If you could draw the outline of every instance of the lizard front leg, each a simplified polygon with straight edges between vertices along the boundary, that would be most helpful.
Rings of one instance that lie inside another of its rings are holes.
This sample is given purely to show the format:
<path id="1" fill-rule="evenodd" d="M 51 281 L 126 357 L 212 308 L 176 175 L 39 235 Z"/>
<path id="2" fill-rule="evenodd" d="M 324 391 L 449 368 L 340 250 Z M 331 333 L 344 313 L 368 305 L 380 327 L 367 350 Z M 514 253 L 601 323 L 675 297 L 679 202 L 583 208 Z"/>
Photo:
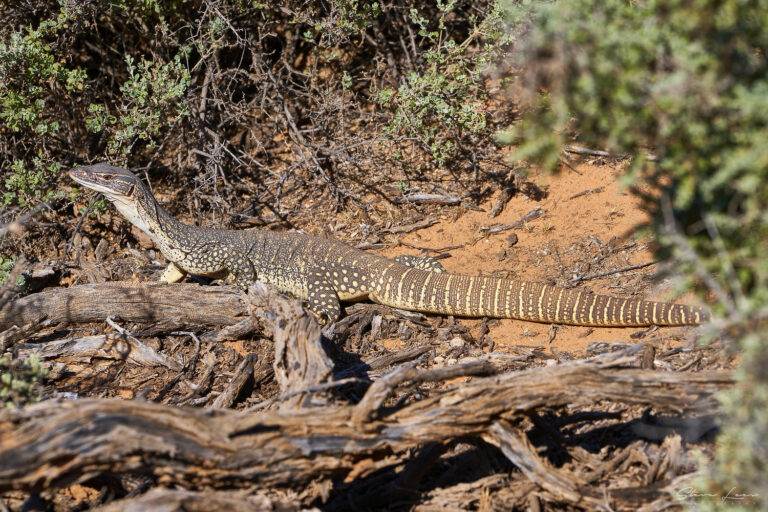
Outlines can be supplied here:
<path id="1" fill-rule="evenodd" d="M 158 281 L 169 283 L 175 283 L 180 281 L 186 276 L 187 272 L 182 269 L 174 262 L 170 262 L 161 275 Z"/>

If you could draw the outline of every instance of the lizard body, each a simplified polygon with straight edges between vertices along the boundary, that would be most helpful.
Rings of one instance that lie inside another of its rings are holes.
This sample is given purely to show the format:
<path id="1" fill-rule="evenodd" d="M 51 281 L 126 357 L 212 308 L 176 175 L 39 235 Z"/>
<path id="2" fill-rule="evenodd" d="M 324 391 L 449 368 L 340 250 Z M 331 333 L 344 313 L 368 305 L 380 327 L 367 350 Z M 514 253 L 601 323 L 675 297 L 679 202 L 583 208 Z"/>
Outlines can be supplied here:
<path id="1" fill-rule="evenodd" d="M 358 250 L 341 242 L 298 233 L 251 230 L 232 231 L 184 225 L 162 208 L 145 185 L 130 171 L 104 163 L 70 170 L 70 176 L 80 184 L 104 194 L 126 218 L 146 233 L 170 262 L 160 279 L 167 282 L 177 282 L 187 274 L 226 278 L 245 290 L 254 280 L 259 279 L 308 302 L 310 309 L 323 321 L 335 322 L 340 316 L 340 301 L 369 299 L 382 304 L 403 309 L 460 316 L 512 318 L 530 321 L 578 325 L 607 326 L 681 325 L 703 323 L 709 316 L 703 309 L 682 305 L 616 297 L 555 287 L 547 284 L 490 277 L 449 274 L 433 258 L 406 256 L 390 259 Z"/>

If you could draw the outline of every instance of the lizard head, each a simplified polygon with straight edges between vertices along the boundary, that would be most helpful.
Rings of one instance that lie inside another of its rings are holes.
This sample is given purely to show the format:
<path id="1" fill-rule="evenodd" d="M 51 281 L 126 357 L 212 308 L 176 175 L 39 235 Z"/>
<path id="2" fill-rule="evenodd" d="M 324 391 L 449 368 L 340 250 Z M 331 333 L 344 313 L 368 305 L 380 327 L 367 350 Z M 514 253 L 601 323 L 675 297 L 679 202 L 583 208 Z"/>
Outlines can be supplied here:
<path id="1" fill-rule="evenodd" d="M 144 187 L 138 177 L 128 170 L 105 163 L 101 163 L 89 166 L 80 166 L 73 169 L 69 173 L 71 178 L 82 185 L 103 194 L 111 201 L 120 199 L 127 200 L 133 197 L 137 188 Z"/>
<path id="2" fill-rule="evenodd" d="M 78 183 L 104 195 L 129 220 L 138 227 L 148 233 L 153 232 L 152 225 L 156 224 L 158 207 L 156 202 L 150 191 L 138 177 L 128 170 L 105 163 L 99 163 L 91 166 L 80 166 L 73 169 L 69 172 L 70 177 Z"/>

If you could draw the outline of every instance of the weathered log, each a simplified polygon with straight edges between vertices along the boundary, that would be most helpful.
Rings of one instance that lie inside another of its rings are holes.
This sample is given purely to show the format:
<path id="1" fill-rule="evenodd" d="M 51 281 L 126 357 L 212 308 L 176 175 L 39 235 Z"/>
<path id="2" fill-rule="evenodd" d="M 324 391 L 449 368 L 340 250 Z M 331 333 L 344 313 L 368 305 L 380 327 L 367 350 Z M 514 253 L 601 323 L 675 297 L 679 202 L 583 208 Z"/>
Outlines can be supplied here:
<path id="1" fill-rule="evenodd" d="M 102 359 L 113 359 L 129 361 L 141 366 L 164 366 L 175 371 L 181 371 L 181 364 L 173 358 L 157 351 L 132 336 L 113 334 L 77 337 L 40 344 L 34 343 L 18 344 L 16 347 L 20 355 L 38 354 L 42 360 L 59 359 L 65 359 L 71 361 L 88 362 L 95 358 Z"/>
<path id="2" fill-rule="evenodd" d="M 155 488 L 140 496 L 133 498 L 128 498 L 115 501 L 97 509 L 100 512 L 154 512 L 160 510 L 164 512 L 207 512 L 217 510 L 225 510 L 231 512 L 243 512 L 279 510 L 283 512 L 303 509 L 298 503 L 276 502 L 261 494 L 253 495 L 240 491 L 234 492 L 218 491 L 196 492 L 178 489 Z"/>
<path id="3" fill-rule="evenodd" d="M 47 401 L 21 410 L 0 412 L 0 492 L 13 489 L 34 491 L 69 485 L 85 475 L 104 473 L 153 475 L 160 483 L 197 486 L 261 488 L 304 485 L 315 478 L 365 473 L 365 466 L 385 467 L 401 462 L 414 446 L 473 437 L 500 440 L 497 422 L 504 419 L 513 423 L 541 407 L 556 408 L 567 405 L 590 406 L 601 400 L 648 406 L 660 412 L 709 413 L 716 405 L 714 394 L 733 382 L 730 372 L 672 373 L 623 368 L 607 368 L 593 362 L 578 362 L 477 379 L 387 414 L 381 411 L 362 428 L 352 420 L 356 410 L 353 406 L 240 413 L 232 411 L 174 408 L 146 402 L 110 400 Z"/>
<path id="4" fill-rule="evenodd" d="M 132 322 L 153 322 L 182 319 L 189 324 L 228 325 L 236 324 L 248 316 L 249 312 L 244 299 L 245 295 L 234 287 L 204 286 L 188 283 L 171 284 L 155 282 L 136 283 L 122 282 L 110 282 L 51 289 L 12 301 L 0 309 L 0 330 L 7 329 L 14 325 L 20 326 L 46 318 L 50 323 L 82 323 L 103 321 L 109 316 Z"/>
<path id="5" fill-rule="evenodd" d="M 291 301 L 283 298 L 273 290 L 260 282 L 256 282 L 250 287 L 248 297 L 253 308 L 252 312 L 266 324 L 272 333 L 275 343 L 274 373 L 283 395 L 292 395 L 283 402 L 282 407 L 291 408 L 309 405 L 312 394 L 299 391 L 312 388 L 327 381 L 332 375 L 334 364 L 325 352 L 322 343 L 322 331 L 315 316 L 303 308 L 298 301 Z M 323 405 L 326 401 L 323 395 L 315 394 L 315 405 Z"/>

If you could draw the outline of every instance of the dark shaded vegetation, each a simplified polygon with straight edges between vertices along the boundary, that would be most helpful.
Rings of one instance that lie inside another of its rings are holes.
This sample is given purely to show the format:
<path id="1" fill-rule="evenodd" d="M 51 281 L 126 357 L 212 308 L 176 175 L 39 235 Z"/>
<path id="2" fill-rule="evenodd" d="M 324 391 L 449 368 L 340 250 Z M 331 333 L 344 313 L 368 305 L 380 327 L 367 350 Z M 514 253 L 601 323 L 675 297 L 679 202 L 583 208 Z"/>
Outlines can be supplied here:
<path id="1" fill-rule="evenodd" d="M 491 2 L 472 2 L 379 4 L 364 2 L 283 2 L 276 4 L 232 1 L 164 2 L 130 1 L 111 2 L 9 2 L 3 9 L 4 24 L 0 29 L 0 160 L 6 205 L 32 207 L 42 199 L 61 197 L 59 176 L 74 164 L 105 160 L 154 173 L 155 177 L 181 190 L 183 201 L 192 189 L 205 208 L 219 214 L 260 215 L 263 204 L 281 213 L 281 199 L 301 187 L 339 208 L 351 202 L 365 208 L 364 196 L 373 185 L 400 183 L 403 189 L 411 188 L 409 168 L 420 181 L 424 170 L 450 165 L 457 172 L 478 174 L 478 160 L 485 157 L 490 133 L 487 72 L 506 44 L 499 7 Z M 240 203 L 238 197 L 249 197 L 251 205 Z"/>
<path id="2" fill-rule="evenodd" d="M 641 2 L 578 0 L 537 4 L 528 37 L 516 53 L 524 67 L 520 82 L 531 107 L 522 119 L 503 138 L 520 144 L 515 156 L 553 169 L 558 166 L 562 146 L 573 142 L 633 156 L 625 179 L 653 217 L 649 227 L 659 244 L 659 255 L 679 261 L 674 271 L 684 278 L 678 288 L 691 289 L 709 300 L 718 315 L 710 334 L 723 336 L 744 351 L 745 362 L 739 387 L 723 399 L 727 418 L 711 480 L 701 484 L 705 492 L 721 494 L 735 486 L 757 496 L 764 508 L 768 491 L 764 474 L 768 402 L 768 258 L 768 147 L 765 143 L 768 132 L 768 31 L 768 1 L 659 1 Z M 530 22 L 531 11 L 523 11 L 516 21 L 522 25 Z M 721 506 L 729 500 L 713 500 L 708 506 Z"/>

